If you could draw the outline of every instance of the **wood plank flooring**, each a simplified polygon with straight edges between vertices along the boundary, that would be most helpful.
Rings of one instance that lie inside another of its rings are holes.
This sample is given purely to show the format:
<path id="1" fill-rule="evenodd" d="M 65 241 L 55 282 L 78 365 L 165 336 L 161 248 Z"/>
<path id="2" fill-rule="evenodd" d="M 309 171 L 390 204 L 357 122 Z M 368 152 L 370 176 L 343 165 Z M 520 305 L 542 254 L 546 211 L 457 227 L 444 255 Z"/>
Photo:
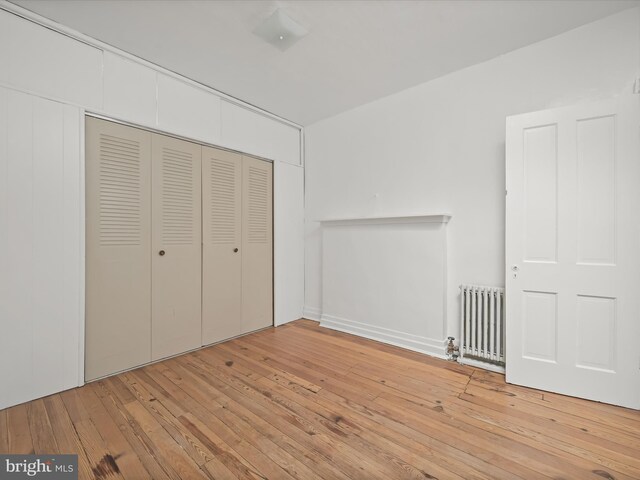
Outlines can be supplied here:
<path id="1" fill-rule="evenodd" d="M 463 366 L 319 327 L 315 322 L 302 320 L 274 329 L 270 329 L 86 385 L 79 388 L 0 411 L 0 453 L 78 453 L 80 478 L 91 479 L 334 479 L 338 480 L 381 479 L 640 479 L 640 412 L 505 384 L 503 376 Z"/>

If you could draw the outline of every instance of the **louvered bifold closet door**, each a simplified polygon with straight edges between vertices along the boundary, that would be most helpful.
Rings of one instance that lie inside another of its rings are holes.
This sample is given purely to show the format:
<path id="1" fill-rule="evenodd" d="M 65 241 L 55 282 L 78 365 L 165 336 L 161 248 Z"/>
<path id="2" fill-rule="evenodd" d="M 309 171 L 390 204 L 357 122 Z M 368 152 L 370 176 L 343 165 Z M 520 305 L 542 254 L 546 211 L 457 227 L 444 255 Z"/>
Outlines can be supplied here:
<path id="1" fill-rule="evenodd" d="M 151 134 L 145 131 L 88 117 L 86 121 L 86 288 L 85 379 L 90 380 L 146 363 L 151 360 L 151 276 L 150 253 L 151 191 L 150 187 L 151 147 Z"/>
<path id="2" fill-rule="evenodd" d="M 221 341 L 242 334 L 241 319 L 242 311 L 241 242 L 242 158 L 239 154 L 203 146 L 202 168 L 203 208 L 203 273 L 202 328 L 203 345 Z"/>
<path id="3" fill-rule="evenodd" d="M 273 238 L 272 215 L 272 163 L 243 155 L 242 233 L 242 334 L 273 325 Z"/>
<path id="4" fill-rule="evenodd" d="M 199 145 L 154 133 L 152 143 L 152 359 L 155 360 L 193 349 L 201 346 L 201 149 Z"/>

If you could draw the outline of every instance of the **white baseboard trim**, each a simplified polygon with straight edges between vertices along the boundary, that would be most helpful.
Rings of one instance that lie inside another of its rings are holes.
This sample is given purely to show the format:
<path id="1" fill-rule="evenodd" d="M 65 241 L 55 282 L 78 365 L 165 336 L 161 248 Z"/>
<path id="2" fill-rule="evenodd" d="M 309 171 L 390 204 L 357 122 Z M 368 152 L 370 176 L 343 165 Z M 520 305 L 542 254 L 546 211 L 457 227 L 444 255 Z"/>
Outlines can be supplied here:
<path id="1" fill-rule="evenodd" d="M 425 354 L 439 358 L 446 359 L 445 344 L 445 340 L 432 339 L 402 332 L 375 326 L 354 321 L 329 315 L 322 314 L 320 317 L 320 326 L 356 335 Z"/>
<path id="2" fill-rule="evenodd" d="M 278 322 L 274 321 L 274 327 L 278 327 L 297 320 L 299 319 L 289 319 L 291 320 L 287 320 Z"/>
<path id="3" fill-rule="evenodd" d="M 466 357 L 459 357 L 457 361 L 461 364 L 475 367 L 487 370 L 498 373 L 505 374 L 505 366 L 496 365 L 489 363 L 484 362 L 470 358 Z"/>
<path id="4" fill-rule="evenodd" d="M 317 308 L 305 306 L 303 309 L 303 318 L 310 319 L 308 320 L 320 321 L 321 317 L 321 312 L 319 308 Z"/>

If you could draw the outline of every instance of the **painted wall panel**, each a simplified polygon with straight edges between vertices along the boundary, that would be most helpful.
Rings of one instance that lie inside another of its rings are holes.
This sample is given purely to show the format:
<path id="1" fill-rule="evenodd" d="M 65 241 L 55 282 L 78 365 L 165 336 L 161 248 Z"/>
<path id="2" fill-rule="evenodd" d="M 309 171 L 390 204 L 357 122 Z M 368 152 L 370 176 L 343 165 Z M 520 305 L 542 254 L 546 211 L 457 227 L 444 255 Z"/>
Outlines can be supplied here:
<path id="1" fill-rule="evenodd" d="M 138 124 L 152 127 L 156 126 L 156 79 L 157 73 L 151 69 L 109 52 L 104 52 L 104 112 L 109 115 Z"/>
<path id="2" fill-rule="evenodd" d="M 0 341 L 0 347 L 4 350 L 7 346 L 9 335 L 14 328 L 10 315 L 11 310 L 8 300 L 11 280 L 5 272 L 9 272 L 9 257 L 6 253 L 9 247 L 9 233 L 8 229 L 9 221 L 9 190 L 8 168 L 9 164 L 8 149 L 8 127 L 9 123 L 8 112 L 9 101 L 8 96 L 9 90 L 0 88 L 0 324 L 4 330 Z M 10 372 L 6 363 L 0 364 L 0 378 L 8 380 Z"/>
<path id="3" fill-rule="evenodd" d="M 69 376 L 65 381 L 74 382 L 73 376 L 74 372 L 79 386 L 84 382 L 84 366 L 85 266 L 84 262 L 85 244 L 84 173 L 84 126 L 81 114 L 76 107 L 65 105 L 63 109 L 63 167 L 64 171 L 63 182 L 63 209 L 65 213 L 63 217 L 63 241 L 64 271 L 62 280 L 64 284 L 63 298 L 64 318 L 63 330 L 69 335 L 68 343 L 69 347 L 64 349 L 64 364 Z M 71 347 L 77 343 L 79 348 Z"/>
<path id="4" fill-rule="evenodd" d="M 442 357 L 444 353 L 444 342 L 447 317 L 445 303 L 446 298 L 447 224 L 409 221 L 394 223 L 366 223 L 356 220 L 342 224 L 322 223 L 322 306 L 321 325 Z"/>
<path id="5" fill-rule="evenodd" d="M 303 168 L 276 161 L 274 167 L 274 307 L 275 311 L 274 324 L 278 325 L 301 318 L 304 301 L 304 173 Z"/>
<path id="6" fill-rule="evenodd" d="M 9 66 L 10 51 L 9 40 L 10 36 L 8 27 L 10 14 L 4 11 L 0 10 L 0 67 L 0 82 L 6 82 L 8 79 L 9 73 L 8 64 Z"/>
<path id="7" fill-rule="evenodd" d="M 1 110 L 0 115 L 11 120 L 6 123 L 6 146 L 4 150 L 5 157 L 2 162 L 7 181 L 3 195 L 6 207 L 5 224 L 0 227 L 0 231 L 6 231 L 6 247 L 0 254 L 5 257 L 5 267 L 0 274 L 6 286 L 5 297 L 0 300 L 0 304 L 5 305 L 5 315 L 2 319 L 2 335 L 0 339 L 0 376 L 3 385 L 0 409 L 33 398 L 34 392 L 32 381 L 33 362 L 32 357 L 33 308 L 32 304 L 33 260 L 31 253 L 33 248 L 33 226 L 30 220 L 33 216 L 32 155 L 32 126 L 31 122 L 32 110 L 31 97 L 3 90 L 6 97 L 6 109 Z"/>
<path id="8" fill-rule="evenodd" d="M 0 184 L 0 239 L 0 305 L 0 329 L 3 333 L 0 337 L 0 409 L 77 385 L 80 321 L 79 296 L 81 291 L 79 243 L 81 238 L 79 149 L 80 113 L 77 109 L 29 95 L 0 88 L 0 169 L 5 173 Z"/>
<path id="9" fill-rule="evenodd" d="M 102 108 L 102 50 L 70 38 L 13 15 L 8 15 L 9 44 L 8 83 L 21 89 L 51 98 L 92 108 Z"/>
<path id="10" fill-rule="evenodd" d="M 220 98 L 212 93 L 159 73 L 158 78 L 158 127 L 162 130 L 209 143 L 218 144 L 220 140 Z"/>
<path id="11" fill-rule="evenodd" d="M 300 146 L 300 131 L 296 128 L 227 101 L 222 99 L 221 111 L 222 119 L 222 145 L 234 149 L 266 158 L 296 165 L 300 165 L 301 161 Z"/>
<path id="12" fill-rule="evenodd" d="M 60 374 L 57 370 L 64 361 L 64 349 L 60 348 L 64 341 L 64 308 L 62 301 L 64 290 L 64 283 L 58 280 L 64 276 L 64 257 L 55 253 L 64 251 L 64 236 L 57 226 L 62 224 L 64 215 L 63 205 L 64 195 L 63 137 L 52 125 L 63 125 L 63 114 L 61 105 L 51 102 L 35 101 L 33 119 L 32 182 L 33 204 L 32 231 L 33 237 L 32 250 L 33 272 L 32 282 L 33 322 L 32 341 L 34 346 L 32 351 L 34 368 L 33 379 L 34 393 L 38 396 L 43 396 L 56 389 Z"/>

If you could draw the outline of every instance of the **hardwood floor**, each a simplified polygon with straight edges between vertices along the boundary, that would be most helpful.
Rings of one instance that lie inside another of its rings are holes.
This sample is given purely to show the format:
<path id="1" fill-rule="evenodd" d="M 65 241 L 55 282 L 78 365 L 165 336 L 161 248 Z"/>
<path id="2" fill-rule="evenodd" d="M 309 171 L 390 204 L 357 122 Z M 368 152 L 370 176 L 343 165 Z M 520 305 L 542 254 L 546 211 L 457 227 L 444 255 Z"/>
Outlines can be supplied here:
<path id="1" fill-rule="evenodd" d="M 403 479 L 640 479 L 640 412 L 508 385 L 502 376 L 318 327 L 315 322 L 302 320 L 274 329 L 270 329 L 122 374 L 12 408 L 0 411 L 0 453 L 79 453 L 80 478 L 155 479 Z"/>

